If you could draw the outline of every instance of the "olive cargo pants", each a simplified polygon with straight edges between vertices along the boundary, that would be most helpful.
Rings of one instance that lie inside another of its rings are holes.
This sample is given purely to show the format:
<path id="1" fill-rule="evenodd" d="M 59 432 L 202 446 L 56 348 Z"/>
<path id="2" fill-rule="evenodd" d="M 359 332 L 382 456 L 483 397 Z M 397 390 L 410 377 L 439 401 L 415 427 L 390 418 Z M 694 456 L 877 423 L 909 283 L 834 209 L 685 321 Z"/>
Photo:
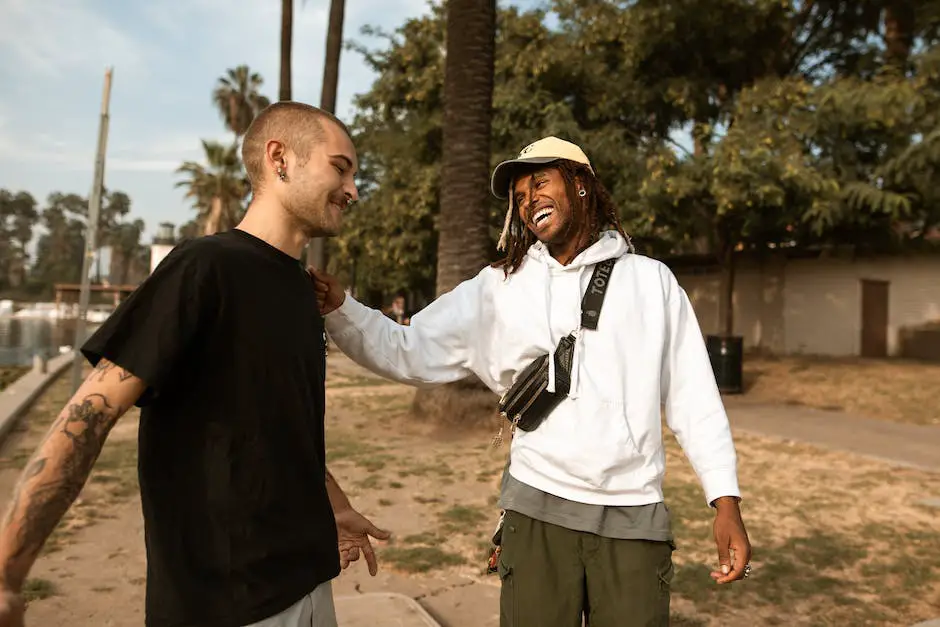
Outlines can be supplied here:
<path id="1" fill-rule="evenodd" d="M 500 627 L 604 627 L 657 627 L 669 625 L 670 585 L 673 576 L 672 545 L 666 542 L 611 539 L 542 522 L 508 510 L 503 525 L 498 570 L 501 581 Z"/>

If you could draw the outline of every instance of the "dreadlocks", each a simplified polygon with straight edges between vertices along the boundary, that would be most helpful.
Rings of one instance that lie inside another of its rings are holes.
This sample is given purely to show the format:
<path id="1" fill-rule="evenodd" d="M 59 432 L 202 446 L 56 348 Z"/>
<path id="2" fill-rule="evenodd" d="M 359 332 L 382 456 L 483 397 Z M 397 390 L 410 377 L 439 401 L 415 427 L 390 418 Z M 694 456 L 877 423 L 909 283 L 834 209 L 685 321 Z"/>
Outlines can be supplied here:
<path id="1" fill-rule="evenodd" d="M 567 160 L 560 160 L 548 166 L 557 170 L 564 180 L 567 198 L 572 208 L 580 204 L 588 221 L 589 242 L 594 242 L 603 230 L 612 229 L 617 231 L 627 242 L 629 250 L 633 253 L 633 246 L 630 238 L 625 232 L 620 222 L 615 205 L 608 191 L 585 165 Z M 526 226 L 520 217 L 514 202 L 514 194 L 510 189 L 509 200 L 509 207 L 507 215 L 506 256 L 494 263 L 493 267 L 502 268 L 507 277 L 519 269 L 529 248 L 535 243 L 536 237 Z M 517 176 L 543 169 L 547 166 L 539 165 L 520 169 Z M 583 198 L 578 195 L 576 180 L 579 179 L 586 194 Z"/>

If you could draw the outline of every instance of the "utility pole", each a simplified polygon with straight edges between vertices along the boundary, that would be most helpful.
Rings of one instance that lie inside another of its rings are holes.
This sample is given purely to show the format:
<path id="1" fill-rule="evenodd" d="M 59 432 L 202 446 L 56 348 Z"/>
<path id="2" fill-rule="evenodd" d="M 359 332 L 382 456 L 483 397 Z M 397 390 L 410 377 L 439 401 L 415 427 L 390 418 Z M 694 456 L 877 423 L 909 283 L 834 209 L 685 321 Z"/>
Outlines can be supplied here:
<path id="1" fill-rule="evenodd" d="M 109 106 L 113 68 L 107 68 L 105 75 L 93 184 L 89 198 L 88 217 L 86 228 L 79 308 L 76 324 L 74 345 L 75 357 L 72 366 L 72 391 L 75 392 L 81 384 L 83 360 L 79 351 L 85 339 L 86 320 L 90 294 L 90 278 L 91 264 L 97 250 L 98 226 L 104 180 L 104 173 L 109 117 Z"/>
<path id="2" fill-rule="evenodd" d="M 326 42 L 326 48 L 320 108 L 331 113 L 335 114 L 338 83 L 339 64 L 342 47 L 342 38 L 344 18 L 345 0 L 331 0 L 328 28 Z M 307 263 L 325 271 L 327 262 L 324 238 L 313 238 L 308 249 Z"/>

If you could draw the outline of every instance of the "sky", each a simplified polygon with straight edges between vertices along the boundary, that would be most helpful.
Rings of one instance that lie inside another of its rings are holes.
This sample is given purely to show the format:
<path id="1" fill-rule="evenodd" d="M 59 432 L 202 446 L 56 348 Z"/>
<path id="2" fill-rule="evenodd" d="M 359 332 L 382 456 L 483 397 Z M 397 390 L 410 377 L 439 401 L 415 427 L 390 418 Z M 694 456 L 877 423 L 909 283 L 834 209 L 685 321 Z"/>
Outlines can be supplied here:
<path id="1" fill-rule="evenodd" d="M 280 2 L 273 0 L 57 0 L 54 6 L 31 0 L 0 0 L 0 188 L 31 193 L 42 207 L 50 192 L 88 194 L 91 188 L 105 69 L 114 68 L 105 179 L 107 189 L 125 191 L 132 199 L 131 218 L 142 218 L 147 226 L 144 243 L 149 243 L 160 222 L 185 223 L 195 214 L 176 182 L 175 170 L 184 160 L 202 160 L 200 139 L 231 139 L 211 101 L 211 92 L 224 70 L 245 63 L 266 80 L 261 91 L 273 101 L 277 99 L 279 68 Z M 293 100 L 319 104 L 329 0 L 294 0 L 293 68 Z M 376 47 L 382 42 L 362 36 L 359 29 L 368 24 L 390 32 L 406 20 L 429 12 L 428 0 L 346 0 L 344 38 Z M 336 114 L 351 120 L 353 95 L 368 91 L 375 77 L 356 52 L 342 51 Z M 538 0 L 516 0 L 510 4 L 528 8 L 541 4 Z"/>

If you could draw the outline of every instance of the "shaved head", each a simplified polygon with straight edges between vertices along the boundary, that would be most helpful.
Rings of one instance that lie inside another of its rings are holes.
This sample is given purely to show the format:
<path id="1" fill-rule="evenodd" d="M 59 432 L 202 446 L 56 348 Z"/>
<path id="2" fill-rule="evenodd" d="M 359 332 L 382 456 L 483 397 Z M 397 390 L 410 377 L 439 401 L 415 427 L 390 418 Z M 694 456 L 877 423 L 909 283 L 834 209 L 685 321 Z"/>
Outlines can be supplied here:
<path id="1" fill-rule="evenodd" d="M 274 140 L 281 142 L 285 148 L 293 152 L 299 161 L 298 165 L 303 166 L 309 158 L 314 145 L 324 142 L 326 138 L 325 124 L 333 124 L 340 128 L 344 134 L 349 135 L 347 127 L 333 115 L 319 108 L 303 103 L 288 101 L 272 103 L 260 112 L 251 123 L 244 137 L 242 148 L 242 158 L 253 193 L 257 193 L 263 185 L 266 176 L 266 146 L 269 141 Z"/>

